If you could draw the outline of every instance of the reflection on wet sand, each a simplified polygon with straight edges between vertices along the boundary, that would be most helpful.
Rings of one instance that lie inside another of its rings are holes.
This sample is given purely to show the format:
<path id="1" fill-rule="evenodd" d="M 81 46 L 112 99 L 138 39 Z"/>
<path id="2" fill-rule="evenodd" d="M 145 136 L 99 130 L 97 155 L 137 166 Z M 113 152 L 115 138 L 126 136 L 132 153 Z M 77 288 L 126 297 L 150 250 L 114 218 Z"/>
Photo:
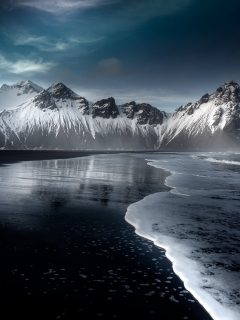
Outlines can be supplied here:
<path id="1" fill-rule="evenodd" d="M 59 318 L 72 319 L 97 319 L 100 315 L 104 319 L 116 318 L 121 319 L 159 319 L 164 315 L 164 320 L 189 318 L 211 320 L 207 313 L 196 303 L 188 292 L 183 290 L 183 284 L 173 272 L 171 264 L 166 258 L 164 251 L 156 247 L 149 241 L 134 234 L 134 230 L 124 219 L 128 205 L 156 192 L 170 190 L 164 184 L 167 172 L 145 165 L 147 161 L 126 155 L 101 155 L 75 159 L 47 161 L 22 162 L 0 168 L 1 189 L 0 198 L 0 242 L 5 245 L 0 246 L 0 255 L 2 259 L 0 266 L 0 297 L 2 304 L 2 312 L 8 312 L 9 317 L 14 319 L 23 314 L 25 319 Z"/>

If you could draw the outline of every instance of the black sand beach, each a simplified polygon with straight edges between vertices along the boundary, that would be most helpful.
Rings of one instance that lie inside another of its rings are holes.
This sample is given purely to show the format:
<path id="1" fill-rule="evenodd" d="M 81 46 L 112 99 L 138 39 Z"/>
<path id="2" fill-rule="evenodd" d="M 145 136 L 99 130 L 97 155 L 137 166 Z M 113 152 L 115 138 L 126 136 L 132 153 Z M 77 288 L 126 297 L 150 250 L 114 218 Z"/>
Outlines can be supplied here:
<path id="1" fill-rule="evenodd" d="M 26 319 L 93 319 L 97 318 L 108 319 L 195 319 L 212 319 L 185 289 L 181 280 L 173 273 L 171 263 L 165 256 L 165 251 L 153 245 L 153 243 L 136 235 L 133 228 L 123 219 L 129 204 L 140 200 L 147 195 L 156 192 L 170 190 L 163 183 L 169 173 L 147 165 L 145 160 L 135 158 L 128 155 L 99 155 L 94 157 L 94 161 L 90 163 L 90 158 L 52 161 L 38 161 L 27 164 L 21 163 L 17 165 L 24 173 L 24 179 L 28 179 L 28 172 L 33 168 L 49 175 L 49 179 L 32 176 L 30 194 L 25 183 L 25 192 L 29 196 L 21 195 L 18 200 L 10 199 L 7 188 L 7 181 L 1 176 L 5 195 L 1 197 L 0 214 L 1 261 L 0 292 L 2 314 L 7 314 L 6 320 L 22 317 Z M 6 165 L 18 160 L 25 160 L 25 155 L 18 151 L 18 156 L 1 156 L 1 164 L 5 163 L 7 168 L 1 168 L 1 173 L 8 168 L 16 167 L 16 164 Z M 68 178 L 67 183 L 59 185 L 57 179 L 50 179 L 53 172 Z M 52 159 L 50 153 L 39 156 L 32 150 L 32 160 Z M 96 169 L 96 177 L 88 177 L 92 167 Z M 58 153 L 58 159 L 69 157 L 69 153 Z M 78 182 L 73 187 L 70 180 L 74 177 Z"/>

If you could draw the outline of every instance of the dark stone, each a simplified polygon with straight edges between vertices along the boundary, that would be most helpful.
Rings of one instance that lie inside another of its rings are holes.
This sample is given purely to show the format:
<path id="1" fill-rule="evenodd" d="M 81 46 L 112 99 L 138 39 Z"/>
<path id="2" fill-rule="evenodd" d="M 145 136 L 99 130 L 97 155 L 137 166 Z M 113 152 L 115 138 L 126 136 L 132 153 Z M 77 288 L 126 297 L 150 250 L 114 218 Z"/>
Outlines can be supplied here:
<path id="1" fill-rule="evenodd" d="M 239 85 L 236 83 L 232 81 L 227 81 L 214 92 L 211 94 L 210 99 L 211 100 L 216 99 L 216 105 L 221 105 L 221 104 L 230 102 L 237 103 L 239 102 Z"/>
<path id="2" fill-rule="evenodd" d="M 207 92 L 206 94 L 202 96 L 200 100 L 197 102 L 200 104 L 207 103 L 209 100 L 209 95 Z"/>
<path id="3" fill-rule="evenodd" d="M 190 107 L 187 112 L 188 115 L 192 115 L 194 111 L 193 107 Z"/>
<path id="4" fill-rule="evenodd" d="M 58 83 L 53 85 L 47 90 L 51 90 L 51 96 L 57 99 L 74 99 L 76 98 L 76 94 L 70 89 L 65 86 L 65 85 L 61 83 Z"/>
<path id="5" fill-rule="evenodd" d="M 141 103 L 143 104 L 137 104 L 136 107 L 138 112 L 137 121 L 138 124 L 147 124 L 155 126 L 159 124 L 162 124 L 163 120 L 163 116 L 162 112 L 158 109 L 146 103 Z"/>
<path id="6" fill-rule="evenodd" d="M 56 105 L 54 100 L 49 92 L 45 90 L 44 90 L 36 96 L 33 100 L 36 106 L 42 110 L 51 109 L 51 110 L 58 109 Z"/>
<path id="7" fill-rule="evenodd" d="M 89 106 L 88 102 L 85 98 L 81 97 L 77 97 L 73 99 L 76 100 L 79 104 L 78 108 L 84 116 L 85 115 L 89 115 Z"/>
<path id="8" fill-rule="evenodd" d="M 192 102 L 190 102 L 185 105 L 180 106 L 180 107 L 175 110 L 176 113 L 184 111 L 187 109 L 188 109 L 189 106 L 192 105 Z"/>
<path id="9" fill-rule="evenodd" d="M 127 103 L 121 106 L 121 108 L 124 114 L 126 114 L 127 118 L 132 119 L 133 119 L 135 111 L 136 112 L 137 112 L 136 103 L 137 102 L 134 101 Z"/>
<path id="10" fill-rule="evenodd" d="M 118 114 L 119 115 L 118 107 L 116 106 L 114 98 L 110 97 L 110 98 L 97 101 L 93 104 L 92 115 L 93 118 L 97 117 L 97 116 L 108 119 L 110 118 L 110 115 L 113 119 L 116 118 Z"/>

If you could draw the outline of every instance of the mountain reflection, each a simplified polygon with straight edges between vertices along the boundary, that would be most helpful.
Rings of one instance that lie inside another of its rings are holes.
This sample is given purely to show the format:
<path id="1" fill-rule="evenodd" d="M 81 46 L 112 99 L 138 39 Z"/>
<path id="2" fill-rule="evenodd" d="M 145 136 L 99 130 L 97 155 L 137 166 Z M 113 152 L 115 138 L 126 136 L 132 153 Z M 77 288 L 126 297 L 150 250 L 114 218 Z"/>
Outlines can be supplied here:
<path id="1" fill-rule="evenodd" d="M 97 155 L 80 158 L 64 160 L 55 160 L 23 162 L 10 165 L 0 168 L 0 174 L 2 189 L 0 196 L 1 210 L 1 215 L 2 219 L 17 223 L 27 220 L 27 216 L 37 216 L 62 213 L 67 214 L 73 212 L 81 212 L 81 208 L 88 206 L 94 207 L 98 206 L 107 208 L 111 210 L 115 210 L 120 207 L 125 210 L 129 204 L 138 201 L 149 194 L 160 191 L 168 190 L 170 189 L 161 185 L 167 174 L 163 171 L 147 165 L 145 160 L 123 154 L 118 155 Z"/>

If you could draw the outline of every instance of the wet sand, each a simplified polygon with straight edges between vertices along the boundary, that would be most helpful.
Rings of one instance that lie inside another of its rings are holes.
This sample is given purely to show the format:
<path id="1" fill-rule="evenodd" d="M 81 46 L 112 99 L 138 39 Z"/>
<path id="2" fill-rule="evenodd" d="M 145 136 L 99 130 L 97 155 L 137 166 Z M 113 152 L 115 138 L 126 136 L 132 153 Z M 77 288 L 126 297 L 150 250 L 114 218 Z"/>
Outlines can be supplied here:
<path id="1" fill-rule="evenodd" d="M 58 159 L 67 159 L 72 158 L 83 157 L 91 155 L 104 154 L 108 154 L 131 153 L 136 153 L 155 152 L 152 150 L 84 150 L 80 151 L 68 150 L 70 151 L 62 150 L 0 150 L 0 165 L 3 164 L 12 163 L 20 161 L 30 161 Z M 159 151 L 154 151 L 159 153 Z"/>
<path id="2" fill-rule="evenodd" d="M 40 211 L 26 204 L 21 204 L 23 210 L 18 209 L 5 211 L 1 210 L 0 239 L 2 244 L 0 248 L 1 260 L 0 295 L 2 313 L 6 312 L 9 318 L 25 317 L 23 319 L 98 319 L 140 319 L 212 319 L 205 311 L 185 289 L 181 280 L 173 273 L 171 263 L 165 256 L 165 251 L 153 245 L 153 243 L 136 235 L 133 227 L 126 223 L 124 216 L 129 203 L 136 201 L 149 193 L 168 190 L 163 183 L 168 174 L 164 171 L 148 166 L 143 159 L 134 159 L 133 168 L 139 163 L 139 171 L 134 173 L 136 180 L 144 169 L 146 174 L 139 180 L 134 181 L 132 187 L 136 190 L 126 189 L 124 197 L 118 197 L 118 193 L 124 188 L 123 182 L 116 191 L 111 184 L 104 183 L 100 187 L 90 181 L 87 190 L 81 185 L 81 193 L 77 194 L 79 202 L 64 201 L 61 196 L 43 206 Z M 24 219 L 28 216 L 28 225 L 19 227 L 14 221 Z M 119 156 L 112 156 L 112 162 L 117 162 Z M 70 161 L 69 167 L 75 163 Z M 107 171 L 111 170 L 108 163 Z"/>

